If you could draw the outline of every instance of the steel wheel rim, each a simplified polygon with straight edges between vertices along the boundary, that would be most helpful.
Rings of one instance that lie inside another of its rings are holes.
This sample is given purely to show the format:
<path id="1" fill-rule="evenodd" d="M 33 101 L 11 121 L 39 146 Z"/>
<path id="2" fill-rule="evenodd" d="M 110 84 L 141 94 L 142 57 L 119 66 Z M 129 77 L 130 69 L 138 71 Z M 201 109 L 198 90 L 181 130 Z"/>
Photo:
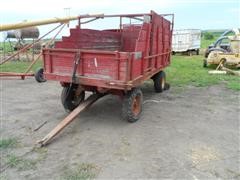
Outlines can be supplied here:
<path id="1" fill-rule="evenodd" d="M 138 96 L 136 96 L 133 100 L 132 107 L 132 111 L 135 116 L 139 115 L 139 114 L 141 110 L 141 98 L 139 94 Z"/>

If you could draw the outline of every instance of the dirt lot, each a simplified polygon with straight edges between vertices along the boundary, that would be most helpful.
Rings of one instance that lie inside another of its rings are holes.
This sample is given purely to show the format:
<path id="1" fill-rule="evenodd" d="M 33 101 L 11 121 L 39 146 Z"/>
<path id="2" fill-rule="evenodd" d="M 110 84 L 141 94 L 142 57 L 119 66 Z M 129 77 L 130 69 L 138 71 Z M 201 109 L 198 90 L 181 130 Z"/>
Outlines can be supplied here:
<path id="1" fill-rule="evenodd" d="M 82 168 L 88 177 L 107 178 L 157 178 L 162 179 L 166 178 L 183 179 L 215 179 L 219 178 L 230 179 L 240 179 L 240 142 L 239 125 L 240 117 L 239 92 L 227 89 L 223 86 L 215 86 L 200 88 L 193 87 L 177 88 L 172 87 L 169 91 L 159 94 L 154 93 L 151 82 L 146 84 L 142 87 L 144 98 L 144 110 L 141 119 L 135 123 L 128 123 L 121 120 L 121 102 L 116 96 L 106 96 L 93 105 L 90 109 L 83 113 L 46 147 L 41 149 L 32 149 L 36 141 L 41 139 L 45 135 L 62 119 L 67 115 L 60 102 L 61 86 L 54 82 L 39 84 L 32 79 L 22 80 L 7 80 L 1 81 L 1 128 L 0 135 L 3 139 L 12 138 L 17 140 L 14 146 L 1 149 L 1 169 L 5 171 L 1 173 L 1 179 L 73 179 L 73 175 L 79 175 Z M 32 131 L 46 120 L 47 122 L 39 131 Z"/>

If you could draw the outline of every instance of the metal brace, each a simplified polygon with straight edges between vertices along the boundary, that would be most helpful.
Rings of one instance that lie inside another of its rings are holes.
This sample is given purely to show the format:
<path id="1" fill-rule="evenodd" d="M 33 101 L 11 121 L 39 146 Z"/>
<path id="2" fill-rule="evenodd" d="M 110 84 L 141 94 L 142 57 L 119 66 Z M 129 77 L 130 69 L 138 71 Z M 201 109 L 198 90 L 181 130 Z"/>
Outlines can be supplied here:
<path id="1" fill-rule="evenodd" d="M 76 81 L 76 72 L 78 65 L 80 61 L 80 57 L 81 53 L 82 52 L 78 51 L 75 57 L 75 59 L 73 67 L 72 79 L 72 83 L 75 83 Z"/>

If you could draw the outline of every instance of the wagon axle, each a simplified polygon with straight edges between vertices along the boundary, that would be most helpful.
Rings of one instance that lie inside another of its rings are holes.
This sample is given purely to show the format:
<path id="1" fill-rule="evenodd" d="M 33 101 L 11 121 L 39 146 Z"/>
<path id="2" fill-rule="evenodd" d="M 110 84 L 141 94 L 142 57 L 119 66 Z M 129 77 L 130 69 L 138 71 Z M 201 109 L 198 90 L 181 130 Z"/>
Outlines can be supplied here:
<path id="1" fill-rule="evenodd" d="M 68 111 L 73 111 L 65 118 L 48 134 L 44 138 L 38 142 L 41 146 L 45 145 L 69 124 L 83 111 L 89 107 L 100 98 L 108 94 L 109 93 L 94 93 L 84 100 L 85 96 L 85 92 L 80 85 L 73 84 L 68 86 L 63 87 L 61 98 L 62 103 L 64 108 Z M 131 123 L 136 122 L 140 118 L 142 110 L 143 95 L 140 88 L 133 88 L 132 90 L 128 91 L 123 95 L 122 110 L 122 115 L 123 119 Z M 153 76 L 152 78 L 154 82 L 154 87 L 156 92 L 162 92 L 170 87 L 166 82 L 166 78 L 165 73 L 162 71 Z"/>

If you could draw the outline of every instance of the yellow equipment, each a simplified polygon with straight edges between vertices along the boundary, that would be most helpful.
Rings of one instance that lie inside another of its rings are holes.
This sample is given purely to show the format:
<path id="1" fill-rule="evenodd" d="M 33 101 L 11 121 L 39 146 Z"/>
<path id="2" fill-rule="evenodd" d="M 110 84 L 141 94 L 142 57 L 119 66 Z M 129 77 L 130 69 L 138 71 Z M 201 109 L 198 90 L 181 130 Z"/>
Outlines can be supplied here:
<path id="1" fill-rule="evenodd" d="M 26 21 L 18 23 L 1 25 L 0 23 L 0 32 L 3 31 L 18 29 L 26 28 L 28 27 L 44 25 L 58 23 L 62 23 L 62 24 L 70 22 L 68 21 L 79 20 L 84 17 L 85 18 L 100 18 L 104 15 L 102 14 L 92 14 L 94 15 L 85 14 L 87 15 L 73 16 L 61 18 L 55 18 L 42 20 L 32 21 Z"/>
<path id="2" fill-rule="evenodd" d="M 234 36 L 228 36 L 228 38 L 230 41 L 230 51 L 228 52 L 219 50 L 215 50 L 211 52 L 210 53 L 207 58 L 207 59 L 204 60 L 204 62 L 203 66 L 206 67 L 207 67 L 208 64 L 215 64 L 217 65 L 221 63 L 225 65 L 229 65 L 233 66 L 240 67 L 240 34 L 238 34 Z"/>

